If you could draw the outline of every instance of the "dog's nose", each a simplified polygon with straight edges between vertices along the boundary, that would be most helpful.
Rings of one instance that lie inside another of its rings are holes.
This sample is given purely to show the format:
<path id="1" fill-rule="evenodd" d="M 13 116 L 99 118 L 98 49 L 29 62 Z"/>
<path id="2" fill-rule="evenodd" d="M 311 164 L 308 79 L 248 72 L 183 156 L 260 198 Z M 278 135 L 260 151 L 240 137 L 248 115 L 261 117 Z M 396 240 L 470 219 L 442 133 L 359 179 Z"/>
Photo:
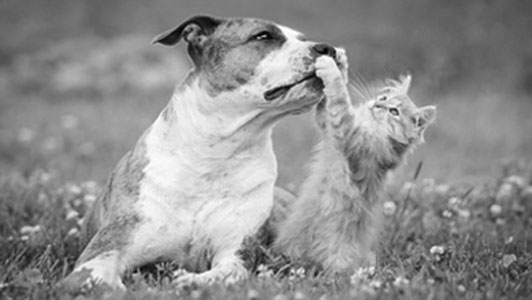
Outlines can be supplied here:
<path id="1" fill-rule="evenodd" d="M 312 47 L 312 49 L 313 53 L 317 56 L 326 55 L 336 58 L 336 52 L 335 48 L 327 44 L 321 43 L 322 44 L 317 44 Z"/>

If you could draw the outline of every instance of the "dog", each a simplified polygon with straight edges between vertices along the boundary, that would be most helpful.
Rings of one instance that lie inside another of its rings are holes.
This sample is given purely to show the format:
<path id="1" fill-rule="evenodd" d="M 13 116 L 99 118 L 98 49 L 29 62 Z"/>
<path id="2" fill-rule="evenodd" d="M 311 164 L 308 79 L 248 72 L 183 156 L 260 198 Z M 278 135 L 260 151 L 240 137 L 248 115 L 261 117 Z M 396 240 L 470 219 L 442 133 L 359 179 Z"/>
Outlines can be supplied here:
<path id="1" fill-rule="evenodd" d="M 247 18 L 221 18 L 210 16 L 195 16 L 155 38 L 154 43 L 172 47 L 182 40 L 186 41 L 188 54 L 194 66 L 181 84 L 177 86 L 168 104 L 131 150 L 121 159 L 111 175 L 103 192 L 87 217 L 84 232 L 88 244 L 78 259 L 73 272 L 62 281 L 63 286 L 85 290 L 99 286 L 126 289 L 120 278 L 126 270 L 147 264 L 166 260 L 175 261 L 189 272 L 175 279 L 177 285 L 221 283 L 232 284 L 245 279 L 248 273 L 237 253 L 246 237 L 254 235 L 269 216 L 272 209 L 277 168 L 271 139 L 273 125 L 286 116 L 307 111 L 324 98 L 322 81 L 316 77 L 314 66 L 315 59 L 322 55 L 335 56 L 335 48 L 326 44 L 309 41 L 298 31 L 266 20 Z"/>

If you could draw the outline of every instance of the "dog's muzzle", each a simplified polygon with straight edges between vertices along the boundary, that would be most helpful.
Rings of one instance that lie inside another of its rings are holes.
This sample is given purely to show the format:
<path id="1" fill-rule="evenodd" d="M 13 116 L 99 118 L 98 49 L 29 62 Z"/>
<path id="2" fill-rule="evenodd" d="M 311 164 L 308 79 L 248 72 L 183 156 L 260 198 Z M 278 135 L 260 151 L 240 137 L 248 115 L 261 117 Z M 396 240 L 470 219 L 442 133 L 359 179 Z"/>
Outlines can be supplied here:
<path id="1" fill-rule="evenodd" d="M 263 96 L 266 101 L 272 101 L 283 96 L 293 87 L 308 80 L 317 78 L 315 73 L 316 72 L 312 71 L 293 83 L 277 87 L 269 90 L 265 92 Z M 321 43 L 315 45 L 311 47 L 311 56 L 314 61 L 318 57 L 323 55 L 327 55 L 332 57 L 336 60 L 336 52 L 335 48 L 327 44 Z"/>

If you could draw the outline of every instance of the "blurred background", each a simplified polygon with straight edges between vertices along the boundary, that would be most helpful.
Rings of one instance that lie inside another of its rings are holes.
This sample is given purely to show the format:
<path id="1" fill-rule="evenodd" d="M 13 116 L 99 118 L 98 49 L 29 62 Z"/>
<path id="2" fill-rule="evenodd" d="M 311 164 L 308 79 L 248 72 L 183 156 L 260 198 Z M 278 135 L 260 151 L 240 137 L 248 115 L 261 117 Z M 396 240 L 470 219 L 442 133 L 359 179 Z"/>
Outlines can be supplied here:
<path id="1" fill-rule="evenodd" d="M 150 45 L 151 38 L 195 14 L 206 13 L 224 17 L 243 16 L 270 19 L 303 31 L 310 39 L 347 47 L 351 71 L 367 79 L 395 76 L 410 70 L 414 79 L 410 95 L 418 105 L 434 104 L 438 106 L 438 122 L 427 131 L 426 141 L 397 173 L 397 181 L 409 180 L 418 162 L 423 161 L 422 176 L 453 182 L 488 180 L 496 177 L 502 166 L 528 164 L 532 157 L 532 2 L 519 0 L 496 1 L 492 0 L 395 0 L 292 0 L 228 0 L 224 1 L 130 0 L 70 0 L 26 1 L 4 0 L 0 4 L 0 176 L 16 173 L 26 176 L 37 169 L 67 180 L 92 180 L 102 183 L 116 163 L 160 112 L 170 97 L 173 87 L 190 67 L 183 45 L 172 48 Z M 313 143 L 317 141 L 310 114 L 285 119 L 276 129 L 274 139 L 279 162 L 279 183 L 293 189 L 303 180 Z"/>

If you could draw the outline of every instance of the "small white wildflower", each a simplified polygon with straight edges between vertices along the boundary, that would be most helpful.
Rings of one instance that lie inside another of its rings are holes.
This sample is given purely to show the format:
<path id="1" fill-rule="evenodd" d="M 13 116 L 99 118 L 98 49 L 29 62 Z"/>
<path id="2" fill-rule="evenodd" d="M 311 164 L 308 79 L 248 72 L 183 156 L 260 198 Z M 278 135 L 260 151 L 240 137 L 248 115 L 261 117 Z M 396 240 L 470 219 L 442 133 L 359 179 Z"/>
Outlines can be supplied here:
<path id="1" fill-rule="evenodd" d="M 415 185 L 413 182 L 405 182 L 401 188 L 400 190 L 400 194 L 404 196 L 405 196 L 411 191 L 414 189 Z"/>
<path id="2" fill-rule="evenodd" d="M 79 120 L 76 116 L 69 114 L 65 115 L 63 115 L 60 119 L 60 123 L 62 128 L 67 130 L 71 130 L 76 128 L 79 124 Z"/>
<path id="3" fill-rule="evenodd" d="M 512 236 L 508 237 L 505 241 L 506 246 L 507 245 L 512 243 L 514 241 L 514 237 Z"/>
<path id="4" fill-rule="evenodd" d="M 249 289 L 247 295 L 247 299 L 254 300 L 260 299 L 260 294 L 257 290 L 251 289 Z"/>
<path id="5" fill-rule="evenodd" d="M 371 277 L 375 275 L 376 270 L 374 266 L 368 266 L 370 267 L 366 267 L 358 268 L 356 272 L 357 273 L 367 277 Z"/>
<path id="6" fill-rule="evenodd" d="M 396 204 L 392 201 L 385 201 L 383 205 L 383 211 L 384 215 L 389 216 L 394 215 L 397 209 L 397 208 Z"/>
<path id="7" fill-rule="evenodd" d="M 369 286 L 375 289 L 380 289 L 382 286 L 382 282 L 378 280 L 372 280 L 369 284 Z"/>
<path id="8" fill-rule="evenodd" d="M 84 196 L 83 200 L 87 205 L 91 205 L 95 202 L 97 198 L 96 196 L 91 194 L 88 194 Z"/>
<path id="9" fill-rule="evenodd" d="M 502 226 L 506 224 L 506 220 L 503 218 L 496 218 L 495 223 L 500 226 Z"/>
<path id="10" fill-rule="evenodd" d="M 20 234 L 25 235 L 30 235 L 34 234 L 39 233 L 42 229 L 40 225 L 31 226 L 25 225 L 27 226 L 23 226 L 20 230 Z"/>
<path id="11" fill-rule="evenodd" d="M 454 207 L 458 206 L 459 205 L 461 201 L 460 198 L 456 197 L 452 197 L 448 199 L 449 206 Z"/>
<path id="12" fill-rule="evenodd" d="M 43 171 L 45 172 L 40 173 L 39 181 L 42 183 L 47 183 L 52 179 L 52 175 L 48 172 Z"/>
<path id="13" fill-rule="evenodd" d="M 79 235 L 79 231 L 78 229 L 74 227 L 75 228 L 72 228 L 68 231 L 67 236 L 71 237 L 75 237 Z"/>
<path id="14" fill-rule="evenodd" d="M 83 203 L 83 199 L 82 199 L 78 197 L 74 199 L 73 199 L 70 204 L 74 207 L 78 207 L 82 205 Z"/>
<path id="15" fill-rule="evenodd" d="M 432 278 L 428 278 L 427 281 L 427 282 L 429 285 L 433 285 L 435 282 L 436 281 Z"/>
<path id="16" fill-rule="evenodd" d="M 18 141 L 22 143 L 28 143 L 32 142 L 35 138 L 35 133 L 32 129 L 28 128 L 21 128 L 18 132 L 17 137 Z"/>
<path id="17" fill-rule="evenodd" d="M 520 189 L 524 188 L 526 185 L 526 180 L 522 177 L 516 175 L 512 175 L 504 179 L 505 182 L 513 185 Z"/>
<path id="18" fill-rule="evenodd" d="M 68 211 L 65 218 L 67 221 L 70 220 L 76 219 L 79 218 L 79 213 L 76 211 L 71 209 L 71 210 Z"/>
<path id="19" fill-rule="evenodd" d="M 396 277 L 393 283 L 394 286 L 399 287 L 404 286 L 409 284 L 409 280 L 401 276 L 397 277 Z"/>
<path id="20" fill-rule="evenodd" d="M 282 294 L 278 294 L 276 295 L 271 299 L 274 300 L 287 300 L 289 299 L 286 295 Z"/>
<path id="21" fill-rule="evenodd" d="M 29 240 L 29 236 L 25 235 L 24 235 L 20 237 L 20 240 L 24 241 L 28 241 Z"/>
<path id="22" fill-rule="evenodd" d="M 293 268 L 290 269 L 289 280 L 295 280 L 299 278 L 304 278 L 304 274 L 305 272 L 304 268 L 301 267 L 297 269 L 297 270 Z M 302 274 L 303 276 L 300 275 Z"/>
<path id="23" fill-rule="evenodd" d="M 296 275 L 300 278 L 305 278 L 306 276 L 306 270 L 302 267 L 298 268 L 296 271 Z"/>
<path id="24" fill-rule="evenodd" d="M 460 285 L 457 286 L 457 290 L 462 293 L 464 293 L 466 290 L 465 286 L 460 284 Z"/>
<path id="25" fill-rule="evenodd" d="M 469 219 L 471 215 L 471 212 L 468 210 L 464 209 L 460 209 L 456 211 L 461 218 L 465 219 Z"/>
<path id="26" fill-rule="evenodd" d="M 505 268 L 508 268 L 512 263 L 516 261 L 517 258 L 516 255 L 512 254 L 506 254 L 508 255 L 504 255 L 502 259 L 502 263 Z"/>
<path id="27" fill-rule="evenodd" d="M 372 277 L 375 275 L 375 269 L 374 265 L 369 267 L 362 267 L 355 270 L 350 279 L 352 284 L 356 284 L 361 281 L 363 281 Z"/>
<path id="28" fill-rule="evenodd" d="M 437 246 L 432 246 L 430 249 L 430 253 L 434 255 L 441 255 L 445 253 L 445 248 L 443 246 L 435 245 Z"/>
<path id="29" fill-rule="evenodd" d="M 271 270 L 266 266 L 262 264 L 261 264 L 257 267 L 257 271 L 258 271 L 257 277 L 261 279 L 265 279 L 273 277 L 273 271 Z"/>
<path id="30" fill-rule="evenodd" d="M 304 300 L 309 298 L 304 294 L 304 293 L 300 291 L 296 291 L 296 293 L 294 295 L 293 299 L 296 300 Z"/>
<path id="31" fill-rule="evenodd" d="M 502 209 L 501 205 L 497 204 L 494 204 L 490 206 L 490 212 L 492 216 L 498 216 L 502 213 Z"/>
<path id="32" fill-rule="evenodd" d="M 445 184 L 440 184 L 435 186 L 435 192 L 443 196 L 444 195 L 446 195 L 450 190 L 450 186 Z"/>
<path id="33" fill-rule="evenodd" d="M 79 195 L 82 191 L 82 190 L 78 185 L 74 184 L 70 184 L 67 186 L 67 190 L 70 194 Z"/>
<path id="34" fill-rule="evenodd" d="M 442 212 L 442 216 L 446 218 L 452 218 L 453 215 L 451 211 L 449 210 L 445 210 Z"/>
<path id="35" fill-rule="evenodd" d="M 511 200 L 514 194 L 514 187 L 512 184 L 508 183 L 503 183 L 499 188 L 499 189 L 496 195 L 496 202 L 501 203 L 503 203 Z"/>

